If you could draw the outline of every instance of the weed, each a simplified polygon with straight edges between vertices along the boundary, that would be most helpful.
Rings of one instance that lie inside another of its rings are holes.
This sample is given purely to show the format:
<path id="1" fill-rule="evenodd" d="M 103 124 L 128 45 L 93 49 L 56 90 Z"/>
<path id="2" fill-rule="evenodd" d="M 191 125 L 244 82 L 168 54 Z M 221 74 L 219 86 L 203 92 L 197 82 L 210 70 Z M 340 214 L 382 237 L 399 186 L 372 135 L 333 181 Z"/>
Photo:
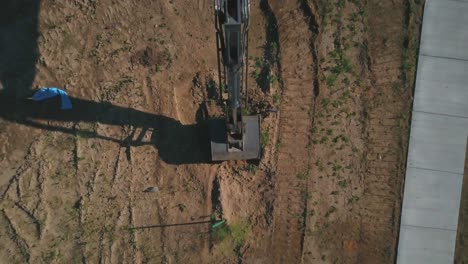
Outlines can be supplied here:
<path id="1" fill-rule="evenodd" d="M 337 211 L 337 208 L 333 206 L 332 205 L 326 213 L 325 212 L 325 217 L 327 218 L 332 214 Z"/>
<path id="2" fill-rule="evenodd" d="M 327 142 L 328 140 L 329 139 L 325 136 L 324 136 L 320 139 L 320 143 L 323 144 Z"/>
<path id="3" fill-rule="evenodd" d="M 342 180 L 338 182 L 338 186 L 340 186 L 341 188 L 345 188 L 349 185 L 348 184 L 347 180 Z"/>
<path id="4" fill-rule="evenodd" d="M 338 164 L 334 164 L 332 168 L 334 172 L 336 172 L 341 170 L 344 168 L 342 166 Z"/>
<path id="5" fill-rule="evenodd" d="M 45 23 L 46 28 L 50 30 L 56 29 L 58 26 L 54 23 Z"/>
<path id="6" fill-rule="evenodd" d="M 330 99 L 326 98 L 325 97 L 322 101 L 322 106 L 326 109 L 330 103 L 332 101 Z"/>
<path id="7" fill-rule="evenodd" d="M 346 72 L 350 72 L 352 69 L 352 67 L 350 61 L 344 57 L 345 56 L 341 54 L 343 53 L 339 53 L 339 57 L 336 61 L 337 65 L 334 66 L 331 70 L 332 73 L 339 74 Z"/>
<path id="8" fill-rule="evenodd" d="M 310 199 L 311 197 L 310 193 L 306 190 L 301 190 L 301 197 L 302 201 L 306 201 Z"/>
<path id="9" fill-rule="evenodd" d="M 223 82 L 221 85 L 220 83 L 220 89 L 222 93 L 228 92 L 226 90 L 226 86 Z"/>
<path id="10" fill-rule="evenodd" d="M 337 4 L 337 7 L 342 8 L 346 7 L 345 6 L 346 0 L 339 0 Z"/>
<path id="11" fill-rule="evenodd" d="M 165 60 L 170 64 L 172 63 L 172 56 L 168 48 L 166 47 L 163 54 Z"/>
<path id="12" fill-rule="evenodd" d="M 273 85 L 278 82 L 278 77 L 275 75 L 273 74 L 269 76 L 269 80 L 271 85 Z"/>
<path id="13" fill-rule="evenodd" d="M 315 164 L 320 172 L 324 171 L 324 167 L 323 163 L 319 160 L 317 160 Z"/>
<path id="14" fill-rule="evenodd" d="M 61 254 L 60 253 L 57 249 L 50 251 L 43 256 L 42 258 L 45 263 L 51 263 L 58 259 L 59 258 Z"/>
<path id="15" fill-rule="evenodd" d="M 401 91 L 401 88 L 400 83 L 396 82 L 392 84 L 392 87 L 393 91 L 397 93 Z"/>
<path id="16" fill-rule="evenodd" d="M 401 68 L 402 71 L 406 72 L 411 70 L 413 66 L 412 64 L 406 61 L 402 63 Z"/>
<path id="17" fill-rule="evenodd" d="M 345 143 L 348 143 L 349 142 L 349 138 L 344 135 L 340 135 L 338 136 L 334 138 L 333 138 L 332 142 L 334 143 L 338 143 L 340 140 Z"/>
<path id="18" fill-rule="evenodd" d="M 359 21 L 360 15 L 358 12 L 354 12 L 356 13 L 352 13 L 350 19 L 351 22 L 355 23 Z"/>
<path id="19" fill-rule="evenodd" d="M 262 58 L 260 58 L 256 57 L 255 60 L 255 67 L 258 69 L 263 69 L 261 68 L 265 67 L 266 61 Z"/>
<path id="20" fill-rule="evenodd" d="M 280 101 L 281 97 L 282 96 L 278 93 L 277 93 L 273 95 L 273 103 L 276 104 Z"/>
<path id="21" fill-rule="evenodd" d="M 66 177 L 67 176 L 67 172 L 65 170 L 61 169 L 55 174 L 54 178 L 61 179 Z"/>
<path id="22" fill-rule="evenodd" d="M 347 200 L 347 204 L 352 204 L 358 201 L 359 201 L 359 197 L 352 195 L 352 197 Z"/>
<path id="23" fill-rule="evenodd" d="M 261 131 L 260 140 L 261 146 L 262 148 L 266 147 L 266 146 L 269 141 L 269 135 L 267 131 L 263 131 L 262 133 Z"/>
<path id="24" fill-rule="evenodd" d="M 333 191 L 332 190 L 331 195 L 339 195 L 339 191 Z"/>
<path id="25" fill-rule="evenodd" d="M 180 212 L 184 212 L 186 209 L 186 208 L 185 204 L 179 203 L 178 205 L 177 203 L 177 208 L 178 208 Z"/>
<path id="26" fill-rule="evenodd" d="M 245 169 L 248 171 L 253 174 L 255 174 L 256 170 L 257 171 L 258 168 L 259 167 L 253 164 L 248 164 L 247 168 Z"/>
<path id="27" fill-rule="evenodd" d="M 331 87 L 334 86 L 335 83 L 337 79 L 337 75 L 335 74 L 330 74 L 330 75 L 326 77 L 325 81 L 327 85 L 327 86 Z"/>
<path id="28" fill-rule="evenodd" d="M 297 173 L 296 177 L 301 180 L 307 180 L 309 177 L 310 176 L 308 172 L 306 171 L 303 172 L 298 174 Z"/>
<path id="29" fill-rule="evenodd" d="M 282 145 L 282 139 L 280 138 L 278 138 L 276 145 L 276 149 L 279 149 Z"/>

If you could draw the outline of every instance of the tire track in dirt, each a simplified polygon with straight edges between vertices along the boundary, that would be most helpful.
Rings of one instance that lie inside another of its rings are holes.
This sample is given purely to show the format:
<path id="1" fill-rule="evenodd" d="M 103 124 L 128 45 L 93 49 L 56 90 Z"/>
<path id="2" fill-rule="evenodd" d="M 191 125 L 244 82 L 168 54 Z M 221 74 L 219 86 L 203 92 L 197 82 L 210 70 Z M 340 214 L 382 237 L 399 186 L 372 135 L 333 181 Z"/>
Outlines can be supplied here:
<path id="1" fill-rule="evenodd" d="M 2 217 L 6 220 L 7 226 L 8 234 L 11 240 L 16 244 L 25 260 L 26 263 L 29 263 L 30 259 L 30 252 L 29 247 L 25 240 L 20 236 L 19 236 L 18 232 L 14 226 L 11 219 L 9 218 L 4 209 L 0 210 Z"/>
<path id="2" fill-rule="evenodd" d="M 275 188 L 277 196 L 274 207 L 272 246 L 272 260 L 276 263 L 300 263 L 302 259 L 303 243 L 305 227 L 304 213 L 307 207 L 308 194 L 306 181 L 301 180 L 300 175 L 307 174 L 310 168 L 309 160 L 310 150 L 308 143 L 312 125 L 311 119 L 314 109 L 314 93 L 315 73 L 313 48 L 311 49 L 314 39 L 309 30 L 309 25 L 302 9 L 297 1 L 286 1 L 282 3 L 271 3 L 272 10 L 277 17 L 279 41 L 281 45 L 281 59 L 283 83 L 280 124 L 280 138 L 282 145 L 278 153 L 277 162 L 276 184 Z"/>
<path id="3" fill-rule="evenodd" d="M 409 112 L 410 93 L 394 88 L 405 86 L 402 65 L 402 50 L 405 36 L 404 23 L 405 12 L 404 8 L 405 4 L 403 0 L 391 2 L 384 2 L 372 0 L 368 2 L 369 14 L 370 35 L 368 41 L 367 62 L 370 73 L 372 86 L 379 92 L 370 97 L 368 113 L 369 119 L 367 126 L 368 137 L 367 141 L 367 169 L 364 181 L 364 194 L 362 208 L 361 232 L 362 246 L 359 260 L 364 263 L 388 263 L 394 261 L 399 219 L 402 180 L 404 176 L 404 167 L 406 156 L 405 136 L 407 132 L 403 118 L 404 114 Z M 382 49 L 382 42 L 387 47 Z M 385 31 L 379 30 L 386 27 Z"/>

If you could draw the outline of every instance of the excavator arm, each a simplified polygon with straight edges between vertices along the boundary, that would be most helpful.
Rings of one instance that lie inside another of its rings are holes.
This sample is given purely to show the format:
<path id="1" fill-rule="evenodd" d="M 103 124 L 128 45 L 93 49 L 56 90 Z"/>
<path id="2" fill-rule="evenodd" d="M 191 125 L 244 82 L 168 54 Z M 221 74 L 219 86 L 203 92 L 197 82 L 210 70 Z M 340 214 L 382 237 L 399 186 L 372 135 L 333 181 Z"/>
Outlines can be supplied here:
<path id="1" fill-rule="evenodd" d="M 246 61 L 248 46 L 248 37 L 250 13 L 250 0 L 214 0 L 215 12 L 215 22 L 218 59 L 219 83 L 220 87 L 225 87 L 228 94 L 228 100 L 224 101 L 225 108 L 225 117 L 223 123 L 219 120 L 213 120 L 210 127 L 212 156 L 212 160 L 251 159 L 258 159 L 260 156 L 259 127 L 260 119 L 258 115 L 252 116 L 244 116 L 242 110 L 247 101 L 247 81 L 248 65 Z"/>

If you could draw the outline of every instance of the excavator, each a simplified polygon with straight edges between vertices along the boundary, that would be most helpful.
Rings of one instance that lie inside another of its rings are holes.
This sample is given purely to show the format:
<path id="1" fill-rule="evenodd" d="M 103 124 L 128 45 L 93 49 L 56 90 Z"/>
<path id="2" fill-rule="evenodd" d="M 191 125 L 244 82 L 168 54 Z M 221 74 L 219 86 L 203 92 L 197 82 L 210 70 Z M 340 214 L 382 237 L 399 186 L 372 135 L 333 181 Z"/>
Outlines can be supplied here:
<path id="1" fill-rule="evenodd" d="M 215 22 L 218 66 L 220 94 L 227 90 L 227 99 L 222 98 L 224 109 L 224 118 L 210 119 L 211 156 L 213 161 L 234 160 L 254 160 L 259 159 L 261 154 L 260 139 L 260 115 L 244 115 L 247 98 L 248 63 L 246 61 L 248 54 L 248 41 L 250 10 L 250 0 L 214 0 Z"/>

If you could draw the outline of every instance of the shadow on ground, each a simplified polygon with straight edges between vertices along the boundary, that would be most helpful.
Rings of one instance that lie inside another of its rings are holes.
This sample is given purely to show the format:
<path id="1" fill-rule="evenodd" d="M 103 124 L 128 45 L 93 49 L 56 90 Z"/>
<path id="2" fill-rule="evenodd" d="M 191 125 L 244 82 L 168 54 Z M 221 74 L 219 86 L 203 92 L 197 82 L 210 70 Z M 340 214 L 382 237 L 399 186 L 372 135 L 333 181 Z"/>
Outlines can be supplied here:
<path id="1" fill-rule="evenodd" d="M 37 41 L 39 36 L 38 25 L 38 17 L 40 4 L 40 0 L 2 0 L 0 10 L 0 89 L 3 85 L 4 92 L 14 97 L 20 97 L 25 95 L 30 89 L 35 76 L 36 63 L 39 56 Z"/>
<path id="2" fill-rule="evenodd" d="M 0 118 L 23 125 L 51 131 L 56 131 L 88 138 L 97 138 L 115 142 L 127 147 L 146 145 L 154 145 L 157 149 L 162 160 L 170 164 L 184 164 L 208 162 L 210 157 L 209 140 L 208 130 L 205 125 L 206 109 L 202 102 L 196 114 L 198 124 L 184 125 L 174 119 L 164 116 L 118 106 L 108 103 L 101 103 L 70 97 L 74 108 L 70 110 L 60 110 L 60 98 L 56 97 L 45 102 L 35 102 L 27 99 L 17 100 L 7 95 L 0 94 Z M 75 123 L 79 122 L 94 123 L 129 127 L 132 132 L 124 139 L 108 137 L 89 130 L 81 130 L 75 126 L 65 122 Z M 143 142 L 143 136 L 147 133 L 151 133 L 151 141 Z M 142 130 L 137 134 L 137 128 Z"/>

